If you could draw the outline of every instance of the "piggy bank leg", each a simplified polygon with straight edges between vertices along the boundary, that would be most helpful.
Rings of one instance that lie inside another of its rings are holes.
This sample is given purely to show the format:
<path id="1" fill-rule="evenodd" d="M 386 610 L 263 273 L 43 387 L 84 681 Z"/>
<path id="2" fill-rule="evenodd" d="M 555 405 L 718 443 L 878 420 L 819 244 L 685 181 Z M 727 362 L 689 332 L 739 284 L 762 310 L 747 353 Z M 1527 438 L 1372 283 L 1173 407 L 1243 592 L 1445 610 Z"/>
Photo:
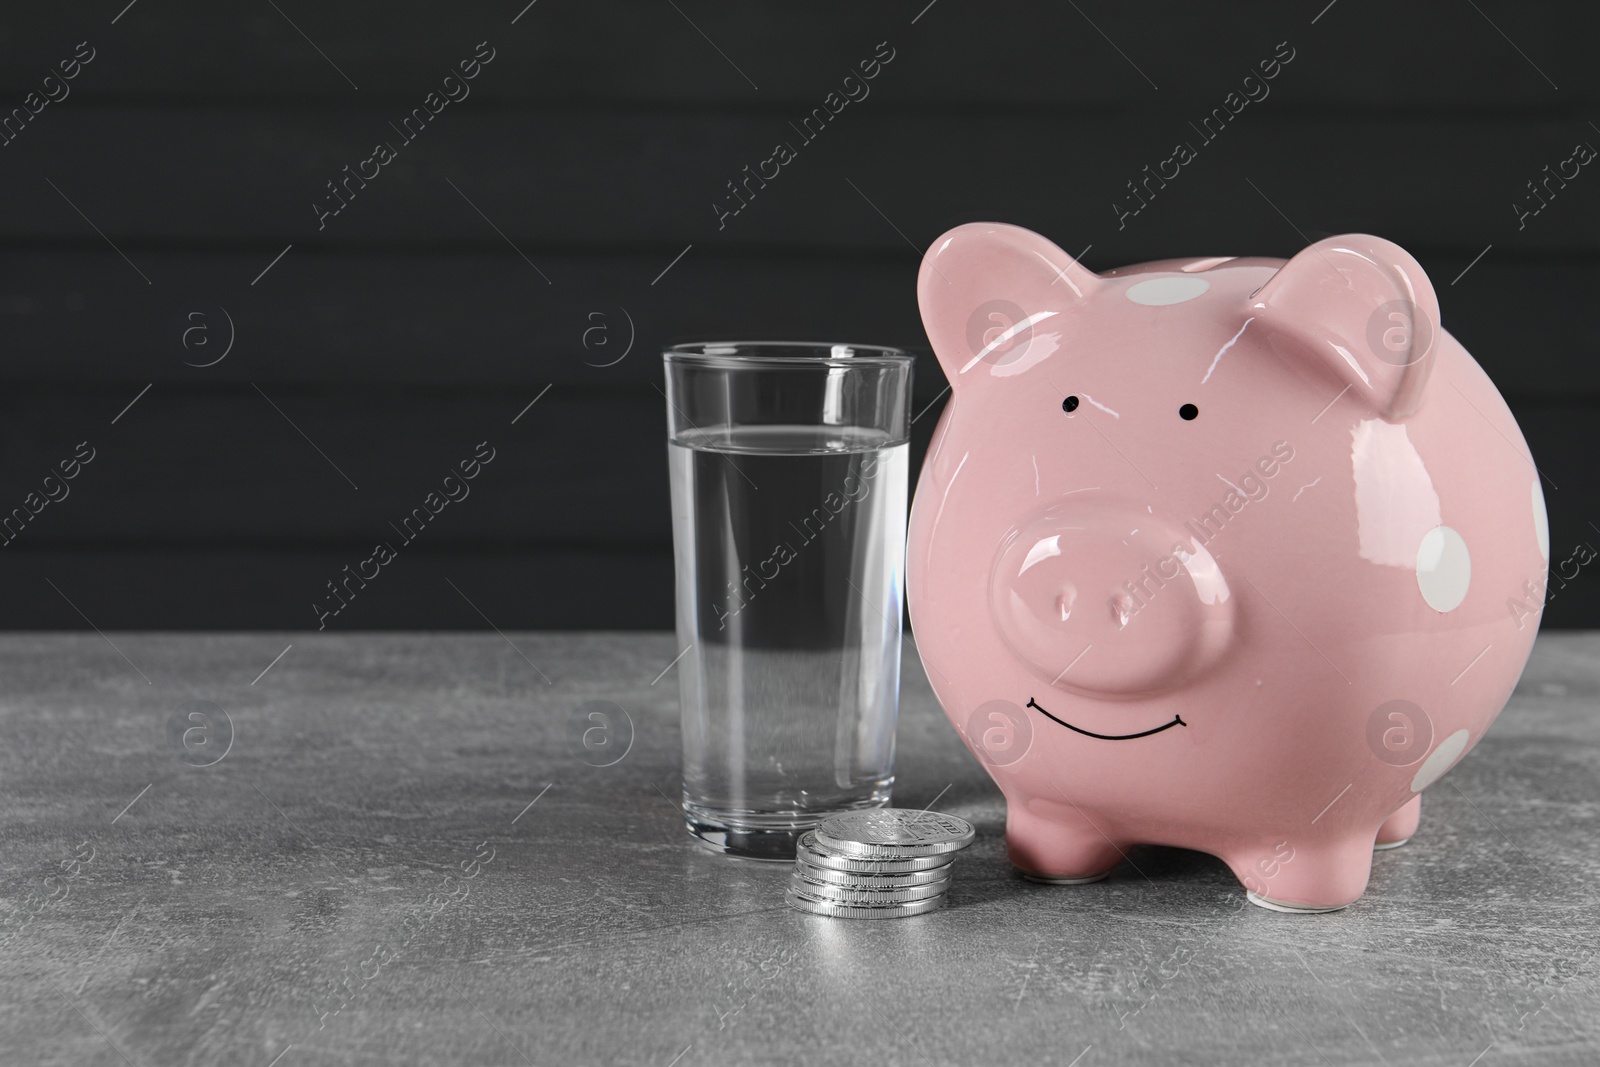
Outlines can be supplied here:
<path id="1" fill-rule="evenodd" d="M 1250 902 L 1270 910 L 1297 913 L 1315 913 L 1339 910 L 1359 898 L 1367 885 L 1372 861 L 1371 833 L 1334 840 L 1294 843 L 1286 849 L 1282 844 L 1268 854 L 1223 857 L 1245 887 Z"/>
<path id="2" fill-rule="evenodd" d="M 1123 858 L 1122 848 L 1101 832 L 1085 813 L 1075 807 L 1036 800 L 1031 801 L 1007 800 L 1006 842 L 1010 861 L 1029 880 L 1053 884 L 1080 884 L 1102 880 Z"/>
<path id="3" fill-rule="evenodd" d="M 1418 794 L 1390 815 L 1377 832 L 1375 849 L 1382 850 L 1396 848 L 1406 843 L 1416 833 L 1420 820 L 1421 794 Z"/>

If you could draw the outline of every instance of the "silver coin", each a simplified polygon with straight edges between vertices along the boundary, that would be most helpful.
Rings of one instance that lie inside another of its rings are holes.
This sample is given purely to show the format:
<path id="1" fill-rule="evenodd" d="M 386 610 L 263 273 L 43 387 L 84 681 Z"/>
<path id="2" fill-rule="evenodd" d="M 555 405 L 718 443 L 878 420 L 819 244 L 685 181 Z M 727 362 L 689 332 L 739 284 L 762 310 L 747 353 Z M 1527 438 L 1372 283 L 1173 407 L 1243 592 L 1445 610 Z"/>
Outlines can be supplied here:
<path id="1" fill-rule="evenodd" d="M 797 860 L 796 869 L 805 880 L 854 888 L 889 888 L 921 885 L 948 880 L 951 876 L 951 864 L 947 862 L 927 870 L 892 873 L 870 873 L 840 870 L 813 864 L 802 856 Z"/>
<path id="2" fill-rule="evenodd" d="M 874 877 L 811 867 L 798 863 L 790 876 L 797 882 L 806 882 L 818 889 L 827 888 L 867 892 L 903 892 L 928 887 L 947 886 L 952 880 L 949 868 L 932 872 L 915 872 L 910 876 Z M 934 877 L 923 877 L 929 873 Z"/>
<path id="3" fill-rule="evenodd" d="M 791 877 L 789 890 L 798 895 L 827 902 L 865 906 L 877 906 L 907 903 L 945 894 L 949 886 L 949 880 L 913 886 L 865 889 L 811 882 L 801 878 L 797 873 Z"/>
<path id="4" fill-rule="evenodd" d="M 816 843 L 822 847 L 851 856 L 865 858 L 898 858 L 931 856 L 954 852 L 966 847 L 974 839 L 974 829 L 967 821 L 945 813 L 907 809 L 883 808 L 854 811 L 832 816 L 822 821 L 814 831 Z"/>
<path id="5" fill-rule="evenodd" d="M 791 908 L 817 915 L 844 918 L 885 919 L 914 916 L 937 910 L 944 904 L 946 897 L 942 895 L 901 905 L 873 907 L 862 907 L 816 900 L 788 891 L 786 901 Z"/>
<path id="6" fill-rule="evenodd" d="M 954 859 L 953 852 L 930 856 L 899 856 L 892 858 L 865 858 L 848 855 L 819 844 L 814 832 L 809 831 L 800 838 L 797 851 L 798 858 L 811 865 L 842 871 L 869 874 L 894 874 L 933 869 L 945 866 Z"/>

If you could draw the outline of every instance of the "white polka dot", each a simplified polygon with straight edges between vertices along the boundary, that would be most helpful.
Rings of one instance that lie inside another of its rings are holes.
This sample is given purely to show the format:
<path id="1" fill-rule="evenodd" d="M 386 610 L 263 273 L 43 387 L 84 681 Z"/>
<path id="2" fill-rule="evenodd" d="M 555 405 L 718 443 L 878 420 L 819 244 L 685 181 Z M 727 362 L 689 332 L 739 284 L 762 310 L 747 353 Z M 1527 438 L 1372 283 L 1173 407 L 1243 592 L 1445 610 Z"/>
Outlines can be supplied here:
<path id="1" fill-rule="evenodd" d="M 1448 612 L 1460 605 L 1468 592 L 1471 576 L 1470 554 L 1465 542 L 1457 532 L 1448 526 L 1436 526 L 1424 535 L 1418 547 L 1416 561 L 1418 586 L 1426 602 L 1437 611 Z"/>
<path id="2" fill-rule="evenodd" d="M 1161 277 L 1140 282 L 1130 287 L 1126 292 L 1127 298 L 1135 303 L 1148 306 L 1163 306 L 1181 303 L 1195 298 L 1206 292 L 1210 287 L 1209 281 L 1199 277 L 1189 276 L 1185 277 Z"/>
<path id="3" fill-rule="evenodd" d="M 1411 786 L 1412 792 L 1420 792 L 1437 780 L 1457 761 L 1466 747 L 1470 736 L 1466 729 L 1460 729 L 1445 738 L 1424 761 L 1415 774 Z"/>
<path id="4" fill-rule="evenodd" d="M 1534 525 L 1538 546 L 1542 557 L 1547 563 L 1549 559 L 1549 530 L 1547 510 L 1539 483 L 1536 478 L 1531 484 L 1532 505 Z"/>

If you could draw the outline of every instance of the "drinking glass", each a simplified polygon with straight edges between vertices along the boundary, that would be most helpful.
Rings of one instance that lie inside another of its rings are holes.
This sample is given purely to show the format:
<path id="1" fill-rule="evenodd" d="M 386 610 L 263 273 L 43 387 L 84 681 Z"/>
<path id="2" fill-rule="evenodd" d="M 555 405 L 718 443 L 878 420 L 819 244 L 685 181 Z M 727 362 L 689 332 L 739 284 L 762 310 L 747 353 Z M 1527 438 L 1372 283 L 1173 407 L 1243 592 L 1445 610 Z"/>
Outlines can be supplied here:
<path id="1" fill-rule="evenodd" d="M 899 689 L 912 356 L 894 349 L 856 344 L 731 342 L 683 344 L 664 350 L 676 582 L 677 664 L 682 707 L 683 795 L 687 829 L 697 840 L 727 854 L 792 861 L 799 836 L 830 813 L 889 804 Z"/>

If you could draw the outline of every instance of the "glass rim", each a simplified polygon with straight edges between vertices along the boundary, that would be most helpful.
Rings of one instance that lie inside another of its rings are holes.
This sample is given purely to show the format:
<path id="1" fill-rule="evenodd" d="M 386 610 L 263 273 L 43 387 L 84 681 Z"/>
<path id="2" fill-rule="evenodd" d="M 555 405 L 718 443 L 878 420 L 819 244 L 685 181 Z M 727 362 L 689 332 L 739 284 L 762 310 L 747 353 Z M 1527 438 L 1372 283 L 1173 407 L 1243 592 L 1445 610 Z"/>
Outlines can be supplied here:
<path id="1" fill-rule="evenodd" d="M 776 366 L 796 368 L 813 367 L 846 367 L 881 368 L 913 365 L 915 358 L 913 353 L 891 346 L 841 342 L 779 341 L 746 341 L 687 342 L 668 346 L 662 352 L 664 362 L 690 364 L 731 369 L 757 369 Z M 757 348 L 795 350 L 794 353 L 759 354 L 748 350 Z M 822 354 L 840 348 L 850 349 L 849 355 Z"/>

